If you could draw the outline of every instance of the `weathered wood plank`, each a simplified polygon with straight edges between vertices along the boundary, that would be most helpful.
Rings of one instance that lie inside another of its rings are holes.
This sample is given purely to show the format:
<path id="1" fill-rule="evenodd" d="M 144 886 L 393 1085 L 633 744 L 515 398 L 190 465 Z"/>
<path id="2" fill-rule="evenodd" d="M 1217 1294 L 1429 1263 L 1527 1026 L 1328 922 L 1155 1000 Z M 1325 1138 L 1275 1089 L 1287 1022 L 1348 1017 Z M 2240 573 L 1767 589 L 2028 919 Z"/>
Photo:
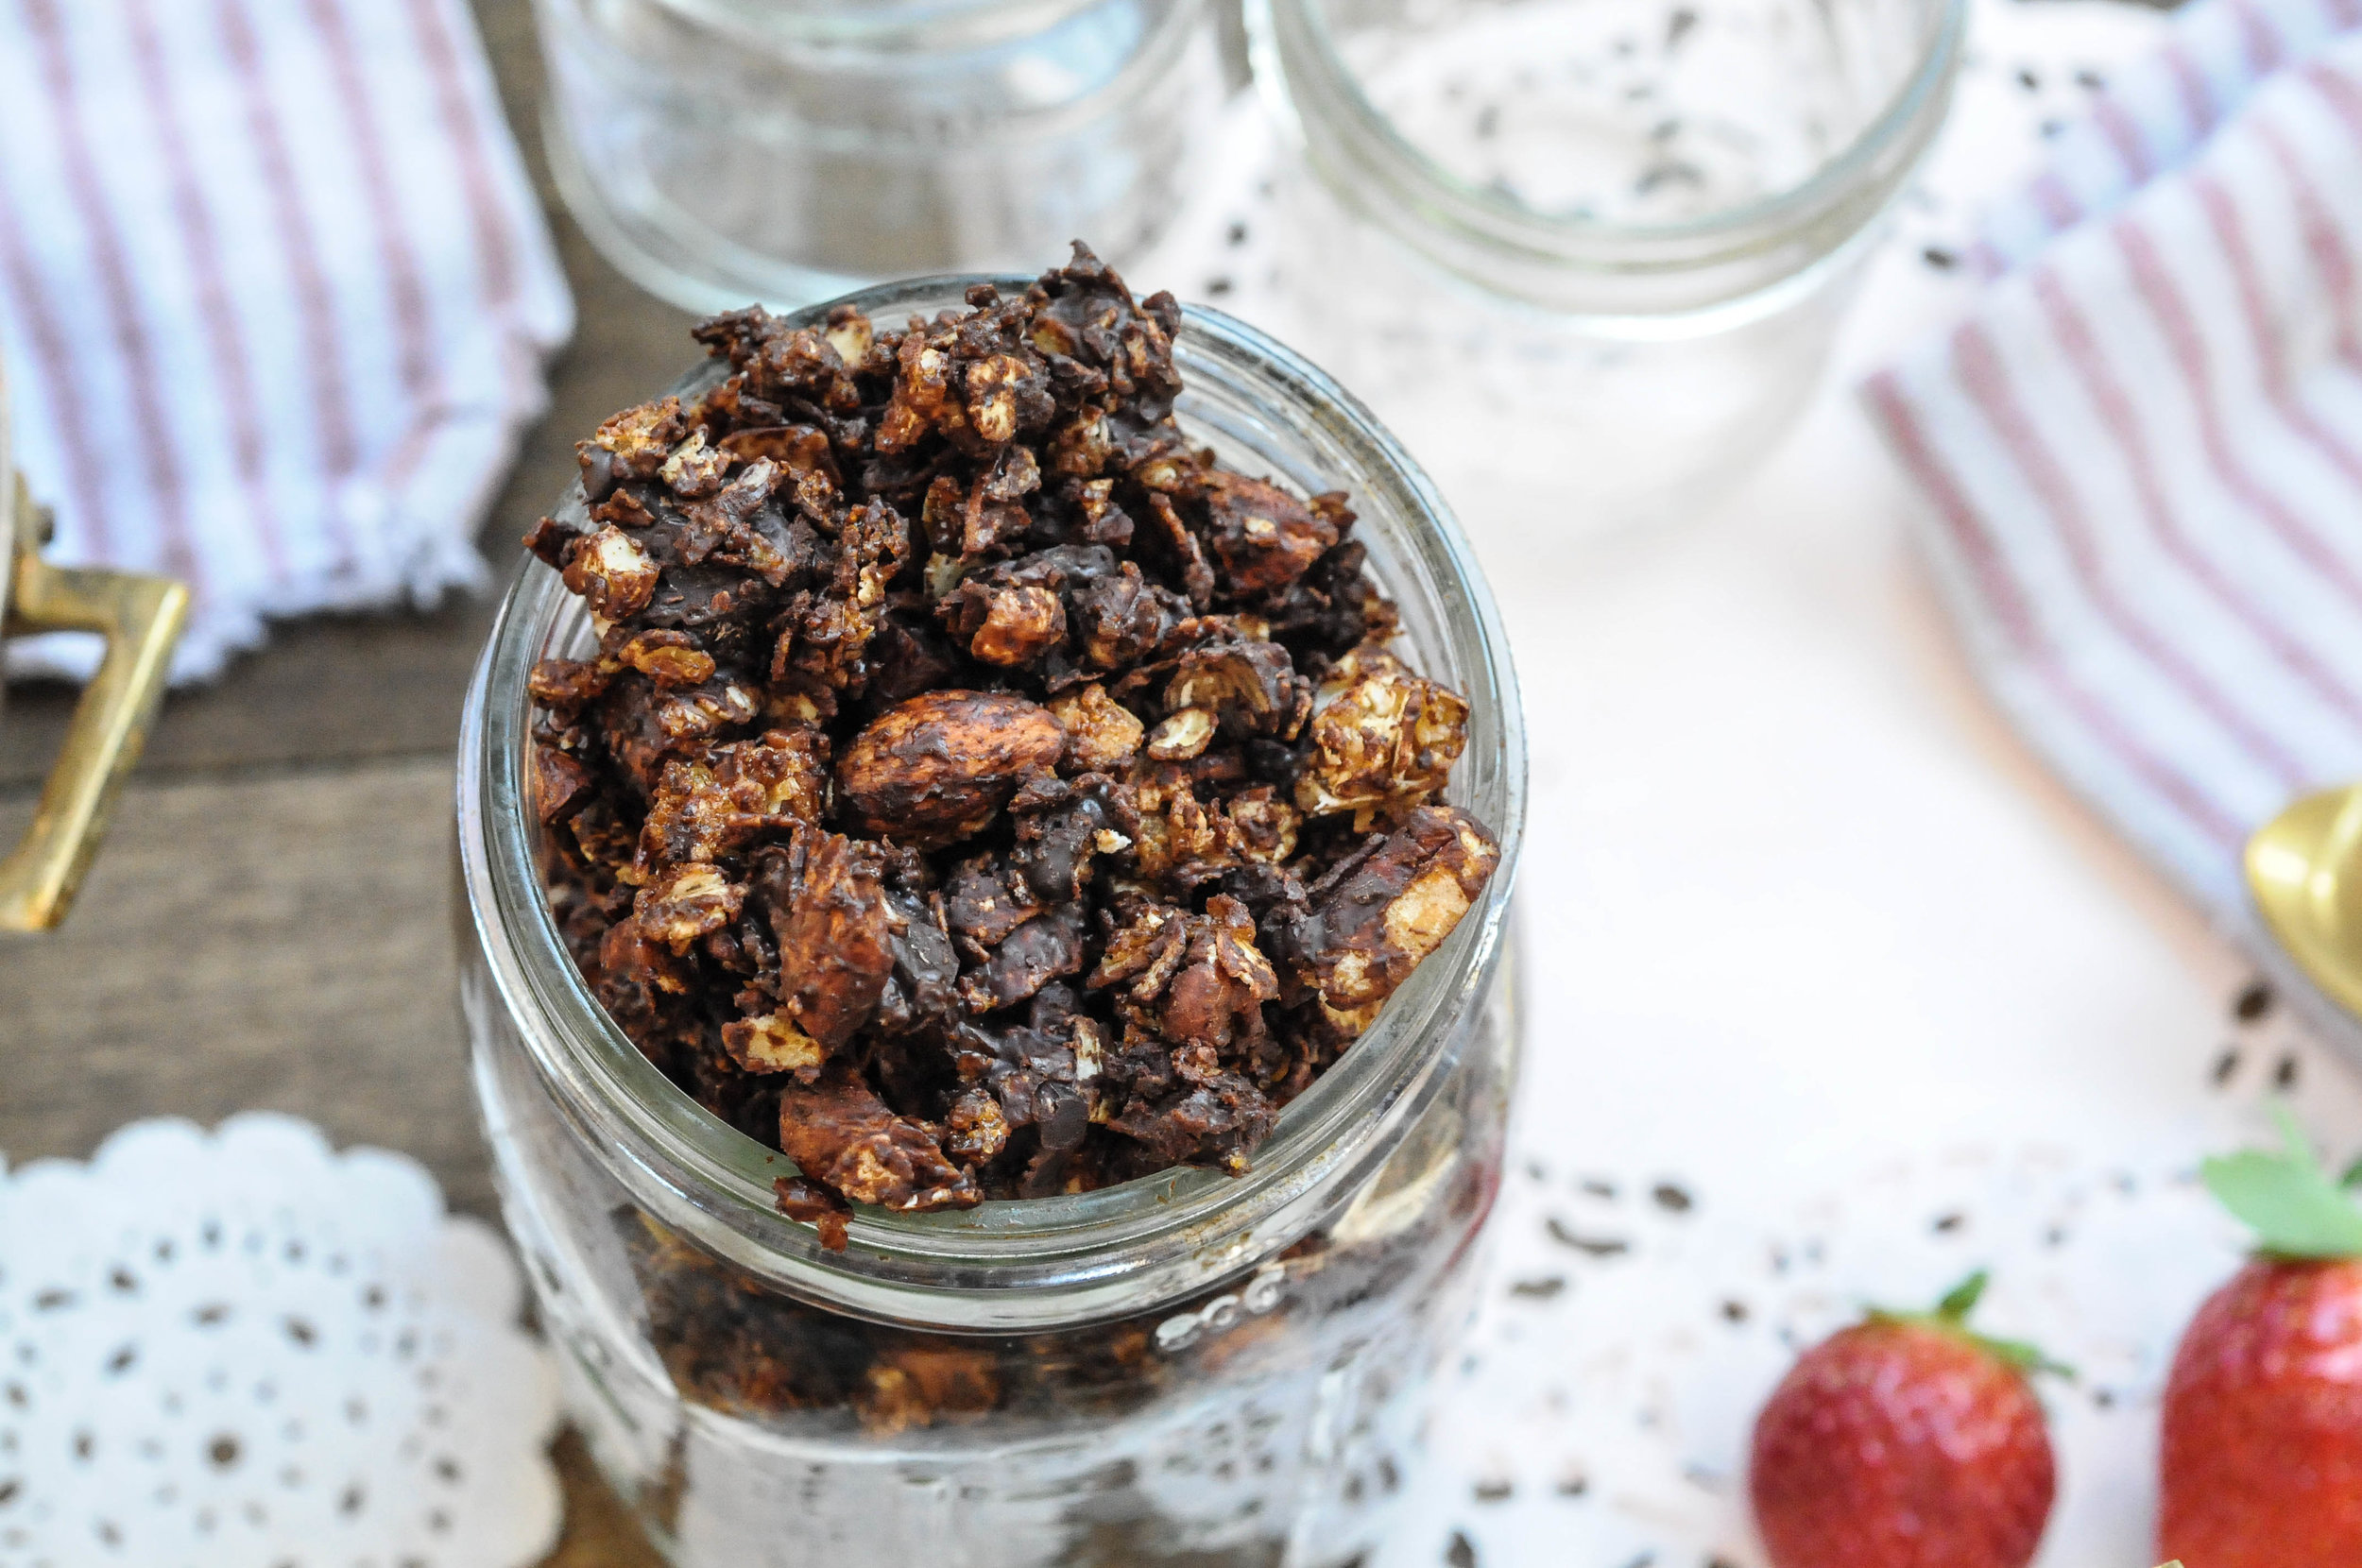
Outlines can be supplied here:
<path id="1" fill-rule="evenodd" d="M 0 1012 L 8 1044 L 0 1055 L 0 1146 L 14 1159 L 48 1154 L 81 1155 L 118 1124 L 167 1113 L 209 1123 L 247 1107 L 282 1108 L 318 1122 L 339 1142 L 368 1142 L 410 1152 L 427 1165 L 458 1208 L 489 1214 L 491 1191 L 462 1063 L 447 899 L 451 835 L 450 766 L 437 758 L 355 769 L 174 783 L 132 783 L 81 899 L 61 931 L 36 937 L 0 936 Z M 20 795 L 0 811 L 11 835 L 29 803 Z"/>
<path id="2" fill-rule="evenodd" d="M 566 1495 L 566 1515 L 561 1542 L 540 1568 L 662 1568 L 661 1559 L 596 1469 L 581 1438 L 570 1429 L 559 1438 L 553 1454 Z"/>

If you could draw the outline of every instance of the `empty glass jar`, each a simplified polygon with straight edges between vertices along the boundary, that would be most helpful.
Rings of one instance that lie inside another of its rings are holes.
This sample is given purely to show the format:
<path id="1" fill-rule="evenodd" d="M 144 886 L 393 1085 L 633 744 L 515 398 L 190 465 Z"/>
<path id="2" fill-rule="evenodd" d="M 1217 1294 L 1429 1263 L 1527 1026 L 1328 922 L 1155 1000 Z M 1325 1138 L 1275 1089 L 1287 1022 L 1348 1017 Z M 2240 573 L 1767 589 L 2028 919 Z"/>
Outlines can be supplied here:
<path id="1" fill-rule="evenodd" d="M 549 80 L 544 136 L 566 203 L 602 251 L 644 287 L 693 311 L 806 304 L 886 277 L 1033 266 L 1080 236 L 1119 265 L 1154 241 L 1190 183 L 1196 152 L 1222 96 L 1222 71 L 1205 0 L 537 0 Z"/>
<path id="2" fill-rule="evenodd" d="M 1540 504 L 1569 528 L 1675 514 L 1707 502 L 1752 468 L 1807 402 L 1882 213 L 1941 122 L 1958 60 L 1965 0 L 1247 0 L 1256 77 L 1287 141 L 1284 261 L 1305 349 L 1374 405 L 1463 507 Z"/>
<path id="3" fill-rule="evenodd" d="M 1182 1169 L 1093 1192 L 916 1216 L 862 1209 L 840 1253 L 774 1208 L 773 1180 L 792 1166 L 699 1108 L 642 1057 L 592 999 L 554 928 L 538 871 L 537 818 L 522 805 L 532 664 L 587 642 L 586 612 L 548 568 L 530 562 L 504 605 L 471 695 L 461 743 L 462 988 L 474 1073 L 505 1208 L 563 1372 L 571 1411 L 615 1487 L 676 1562 L 745 1568 L 835 1561 L 954 1568 L 1336 1567 L 1376 1547 L 1412 1481 L 1429 1384 L 1467 1315 L 1477 1279 L 1472 1251 L 1497 1191 L 1516 1040 L 1504 927 L 1521 833 L 1526 775 L 1517 695 L 1502 630 L 1465 541 L 1428 482 L 1363 409 L 1303 360 L 1224 316 L 1191 311 L 1176 343 L 1182 425 L 1237 467 L 1310 490 L 1348 490 L 1373 569 L 1402 611 L 1404 656 L 1469 700 L 1469 736 L 1447 796 L 1493 827 L 1503 856 L 1486 894 L 1333 1068 L 1292 1102 L 1243 1177 Z M 961 287 L 936 281 L 854 297 L 877 319 L 957 306 Z"/>

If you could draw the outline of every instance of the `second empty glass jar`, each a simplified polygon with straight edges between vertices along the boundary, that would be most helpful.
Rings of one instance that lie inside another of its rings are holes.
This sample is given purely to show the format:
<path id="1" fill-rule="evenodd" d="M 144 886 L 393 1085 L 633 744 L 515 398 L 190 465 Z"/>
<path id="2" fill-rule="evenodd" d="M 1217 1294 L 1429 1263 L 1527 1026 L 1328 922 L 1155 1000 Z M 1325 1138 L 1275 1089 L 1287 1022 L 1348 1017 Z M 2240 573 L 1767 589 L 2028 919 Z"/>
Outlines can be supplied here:
<path id="1" fill-rule="evenodd" d="M 1708 502 L 1757 463 L 1808 401 L 1881 215 L 1942 121 L 1958 59 L 1964 0 L 1247 0 L 1257 77 L 1287 140 L 1284 256 L 1304 348 L 1378 408 L 1463 508 L 1480 519 L 1504 504 L 1544 504 L 1568 528 L 1676 515 Z"/>

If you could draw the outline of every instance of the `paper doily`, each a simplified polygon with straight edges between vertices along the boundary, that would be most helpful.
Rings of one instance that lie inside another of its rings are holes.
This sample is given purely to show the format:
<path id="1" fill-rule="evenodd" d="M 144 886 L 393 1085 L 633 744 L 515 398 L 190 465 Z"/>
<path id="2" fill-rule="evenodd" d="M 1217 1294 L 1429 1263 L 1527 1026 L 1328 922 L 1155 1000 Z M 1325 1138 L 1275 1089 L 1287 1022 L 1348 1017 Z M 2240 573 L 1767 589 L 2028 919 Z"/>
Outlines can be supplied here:
<path id="1" fill-rule="evenodd" d="M 289 1116 L 249 1113 L 208 1133 L 181 1119 L 142 1121 L 113 1133 L 88 1163 L 33 1162 L 0 1181 L 0 1563 L 9 1568 L 71 1568 L 116 1561 L 146 1568 L 514 1568 L 547 1553 L 560 1525 L 560 1494 L 545 1450 L 557 1416 L 554 1379 L 544 1353 L 519 1324 L 521 1279 L 505 1244 L 481 1221 L 447 1216 L 436 1184 L 414 1160 L 372 1148 L 334 1152 L 316 1128 Z"/>
<path id="2" fill-rule="evenodd" d="M 2261 1103 L 2286 1098 L 2339 1166 L 2362 1137 L 2362 1098 L 2344 1064 L 2256 985 L 2234 999 L 2220 1052 L 2186 1086 L 2182 1115 L 2108 1118 L 2074 1145 L 1972 1137 L 1860 1165 L 1826 1161 L 1817 1180 L 1766 1185 L 1817 1194 L 1802 1200 L 1703 1189 L 1674 1171 L 1605 1171 L 1567 1161 L 1530 1133 L 1518 1138 L 1493 1226 L 1485 1302 L 1463 1359 L 1440 1393 L 1414 1523 L 1391 1542 L 1380 1568 L 1566 1563 L 1574 1568 L 1763 1568 L 1745 1501 L 1746 1453 L 1755 1413 L 1800 1350 L 1857 1319 L 1865 1304 L 1923 1307 L 1977 1268 L 1994 1274 L 1977 1322 L 2000 1336 L 2029 1338 L 2077 1370 L 2072 1381 L 2039 1381 L 2062 1470 L 2059 1497 L 2038 1565 L 2146 1564 L 2152 1525 L 2158 1405 L 2180 1334 L 2199 1303 L 2240 1267 L 2251 1239 L 2199 1187 L 2196 1167 L 2202 1153 L 2277 1142 Z"/>

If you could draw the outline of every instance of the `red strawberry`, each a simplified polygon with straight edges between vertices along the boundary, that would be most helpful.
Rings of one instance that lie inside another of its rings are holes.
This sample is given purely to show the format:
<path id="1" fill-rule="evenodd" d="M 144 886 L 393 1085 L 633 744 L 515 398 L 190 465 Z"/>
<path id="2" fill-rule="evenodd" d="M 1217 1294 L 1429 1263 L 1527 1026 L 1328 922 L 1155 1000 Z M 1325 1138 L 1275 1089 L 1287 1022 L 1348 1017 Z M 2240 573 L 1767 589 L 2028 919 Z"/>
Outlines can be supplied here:
<path id="1" fill-rule="evenodd" d="M 1987 1283 L 1981 1271 L 1948 1295 L 1931 1314 L 1876 1312 L 1807 1351 L 1773 1393 L 1754 1426 L 1750 1489 L 1756 1522 L 1774 1568 L 2025 1568 L 2040 1541 L 2055 1494 L 2055 1464 L 2043 1410 L 2028 1374 L 2054 1368 L 2030 1347 L 1975 1336 L 1964 1322 Z"/>
<path id="2" fill-rule="evenodd" d="M 2160 1550 L 2203 1568 L 2299 1568 L 2362 1563 L 2362 1211 L 2321 1167 L 2285 1111 L 2285 1151 L 2248 1153 L 2205 1163 L 2205 1183 L 2227 1208 L 2259 1232 L 2259 1254 L 2200 1307 L 2178 1348 L 2163 1407 Z"/>

